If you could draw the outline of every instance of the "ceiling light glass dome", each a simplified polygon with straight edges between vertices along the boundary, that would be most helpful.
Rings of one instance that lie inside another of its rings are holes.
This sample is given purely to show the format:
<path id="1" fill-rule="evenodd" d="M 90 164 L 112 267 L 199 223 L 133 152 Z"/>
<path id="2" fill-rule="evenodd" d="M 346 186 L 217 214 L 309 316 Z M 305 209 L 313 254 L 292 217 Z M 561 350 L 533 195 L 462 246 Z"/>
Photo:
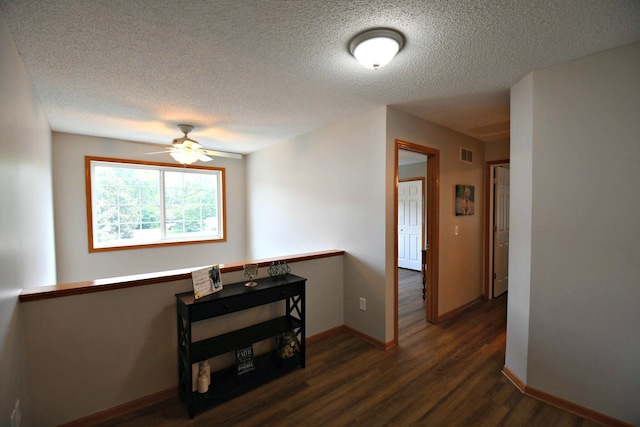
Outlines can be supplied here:
<path id="1" fill-rule="evenodd" d="M 404 38 L 399 32 L 389 29 L 372 29 L 359 34 L 353 38 L 349 45 L 350 53 L 364 66 L 371 69 L 377 69 L 389 63 L 402 48 L 404 44 Z"/>

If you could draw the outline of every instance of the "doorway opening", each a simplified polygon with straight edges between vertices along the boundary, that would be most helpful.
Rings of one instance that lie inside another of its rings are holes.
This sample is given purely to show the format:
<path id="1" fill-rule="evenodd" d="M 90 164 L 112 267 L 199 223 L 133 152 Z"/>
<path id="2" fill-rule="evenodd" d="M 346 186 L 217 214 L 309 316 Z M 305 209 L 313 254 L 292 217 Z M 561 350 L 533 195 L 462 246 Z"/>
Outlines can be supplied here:
<path id="1" fill-rule="evenodd" d="M 439 248 L 438 241 L 439 231 L 438 227 L 439 189 L 439 150 L 405 141 L 396 140 L 395 159 L 395 219 L 394 223 L 396 232 L 394 254 L 395 281 L 394 285 L 395 303 L 395 344 L 398 344 L 398 268 L 399 246 L 399 209 L 398 202 L 400 182 L 408 178 L 413 181 L 420 177 L 424 178 L 423 192 L 426 202 L 421 216 L 424 223 L 421 230 L 422 242 L 419 246 L 405 246 L 412 250 L 419 249 L 420 266 L 426 264 L 426 269 L 420 268 L 424 271 L 425 293 L 425 315 L 426 321 L 434 323 L 438 321 L 438 256 Z M 405 167 L 406 159 L 412 157 L 423 160 L 415 162 L 424 166 L 413 166 L 414 170 Z M 415 171 L 422 169 L 423 174 Z M 425 255 L 423 264 L 423 249 Z"/>
<path id="2" fill-rule="evenodd" d="M 484 299 L 491 299 L 500 295 L 508 290 L 508 259 L 509 237 L 509 174 L 510 160 L 486 161 L 485 172 L 485 192 L 487 196 L 485 200 L 485 264 Z"/>

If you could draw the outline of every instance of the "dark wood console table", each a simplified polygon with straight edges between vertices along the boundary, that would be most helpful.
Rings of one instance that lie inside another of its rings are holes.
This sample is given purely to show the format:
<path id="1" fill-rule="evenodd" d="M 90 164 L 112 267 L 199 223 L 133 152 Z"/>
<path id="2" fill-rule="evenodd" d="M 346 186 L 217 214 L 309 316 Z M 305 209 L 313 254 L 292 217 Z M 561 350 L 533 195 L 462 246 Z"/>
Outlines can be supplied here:
<path id="1" fill-rule="evenodd" d="M 225 285 L 221 291 L 195 301 L 193 292 L 176 294 L 178 337 L 178 349 L 179 397 L 186 405 L 191 419 L 197 413 L 237 396 L 300 367 L 305 368 L 305 290 L 306 278 L 288 274 L 278 279 L 269 277 L 255 280 L 259 285 L 252 287 L 245 287 L 244 282 Z M 299 341 L 299 351 L 294 357 L 283 359 L 278 357 L 276 344 L 270 352 L 254 356 L 255 370 L 249 375 L 239 377 L 234 366 L 211 373 L 211 383 L 206 393 L 192 392 L 192 364 L 200 362 L 219 355 L 248 347 L 257 342 L 277 337 L 286 332 L 293 332 Z M 283 300 L 287 301 L 285 311 L 281 316 L 257 324 L 192 343 L 191 330 L 194 322 L 221 316 Z"/>

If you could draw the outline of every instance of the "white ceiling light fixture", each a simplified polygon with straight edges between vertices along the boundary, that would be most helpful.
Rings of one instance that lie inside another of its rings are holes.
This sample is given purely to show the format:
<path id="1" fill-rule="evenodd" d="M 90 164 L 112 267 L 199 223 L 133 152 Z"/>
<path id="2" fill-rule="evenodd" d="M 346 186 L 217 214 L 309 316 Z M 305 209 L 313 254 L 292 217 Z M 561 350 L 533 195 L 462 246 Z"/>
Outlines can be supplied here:
<path id="1" fill-rule="evenodd" d="M 366 68 L 375 69 L 382 67 L 390 62 L 402 48 L 404 44 L 404 36 L 396 30 L 384 28 L 377 28 L 362 32 L 354 37 L 349 44 L 350 53 Z"/>
<path id="2" fill-rule="evenodd" d="M 173 139 L 171 146 L 166 148 L 166 150 L 158 153 L 167 153 L 177 161 L 184 165 L 189 165 L 197 161 L 207 162 L 213 160 L 210 156 L 225 157 L 237 159 L 244 157 L 240 154 L 205 149 L 203 146 L 196 141 L 188 137 L 188 133 L 194 129 L 194 126 L 186 124 L 179 124 L 178 126 L 185 136 Z M 158 154 L 156 153 L 147 153 L 150 154 Z"/>

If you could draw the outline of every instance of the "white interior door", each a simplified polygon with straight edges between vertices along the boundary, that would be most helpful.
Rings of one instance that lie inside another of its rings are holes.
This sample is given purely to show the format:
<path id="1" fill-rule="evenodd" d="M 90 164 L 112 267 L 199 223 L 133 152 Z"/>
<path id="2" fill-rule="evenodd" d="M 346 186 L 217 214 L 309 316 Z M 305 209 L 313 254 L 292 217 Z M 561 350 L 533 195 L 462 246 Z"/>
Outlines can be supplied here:
<path id="1" fill-rule="evenodd" d="M 494 218 L 494 254 L 493 258 L 494 266 L 493 289 L 493 296 L 496 297 L 502 294 L 508 290 L 508 264 L 509 242 L 509 195 L 510 187 L 508 166 L 500 166 L 495 168 L 495 195 Z"/>
<path id="2" fill-rule="evenodd" d="M 412 181 L 400 181 L 398 187 L 398 267 L 421 271 L 421 250 L 423 246 L 422 228 L 423 224 L 423 189 L 422 180 L 414 180 Z"/>

